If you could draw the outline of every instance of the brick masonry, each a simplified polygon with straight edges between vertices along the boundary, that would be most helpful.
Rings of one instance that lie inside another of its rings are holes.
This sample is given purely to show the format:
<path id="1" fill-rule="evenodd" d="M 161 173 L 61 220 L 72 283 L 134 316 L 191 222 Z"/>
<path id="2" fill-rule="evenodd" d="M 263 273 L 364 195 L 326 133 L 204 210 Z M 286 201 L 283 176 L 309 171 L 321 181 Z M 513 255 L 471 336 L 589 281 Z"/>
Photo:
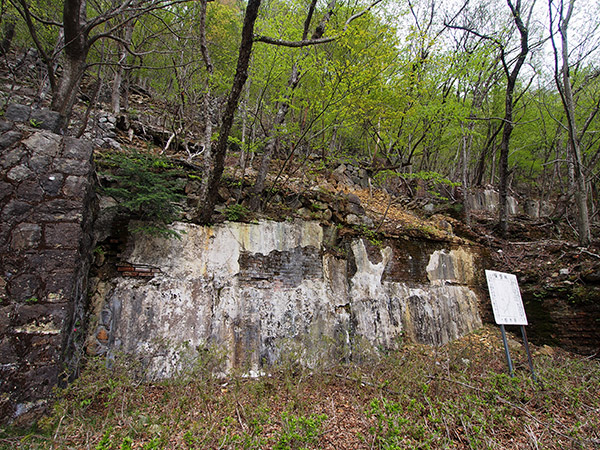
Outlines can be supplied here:
<path id="1" fill-rule="evenodd" d="M 278 284 L 286 288 L 298 286 L 303 280 L 323 278 L 323 271 L 322 256 L 319 250 L 313 247 L 297 247 L 289 251 L 271 251 L 267 256 L 259 253 L 254 254 L 247 252 L 241 252 L 239 259 L 240 272 L 238 277 L 249 285 L 262 286 L 265 280 L 269 282 L 268 287 L 273 283 Z"/>
<path id="2" fill-rule="evenodd" d="M 82 332 L 92 241 L 91 233 L 94 208 L 92 147 L 89 143 L 29 126 L 31 122 L 20 123 L 1 119 L 0 127 L 0 422 L 27 423 L 45 409 L 45 401 L 63 375 L 77 366 L 78 338 Z M 48 124 L 52 122 L 53 114 L 46 111 L 43 116 Z M 20 118 L 11 114 L 15 121 Z"/>

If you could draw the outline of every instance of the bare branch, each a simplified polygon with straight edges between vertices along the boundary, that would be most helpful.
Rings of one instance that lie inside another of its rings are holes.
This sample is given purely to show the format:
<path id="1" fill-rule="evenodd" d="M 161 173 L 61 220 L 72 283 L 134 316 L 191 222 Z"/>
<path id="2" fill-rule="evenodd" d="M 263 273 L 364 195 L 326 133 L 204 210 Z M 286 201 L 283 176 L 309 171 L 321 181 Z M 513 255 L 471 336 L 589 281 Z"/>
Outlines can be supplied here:
<path id="1" fill-rule="evenodd" d="M 36 29 L 33 23 L 31 13 L 25 0 L 9 0 L 25 21 L 31 36 L 38 51 L 48 70 L 48 78 L 53 92 L 56 87 L 56 77 L 53 64 L 54 64 L 53 58 L 49 57 L 45 51 L 37 35 Z"/>
<path id="2" fill-rule="evenodd" d="M 269 37 L 270 36 L 254 35 L 254 41 L 280 46 L 294 48 L 298 48 L 323 44 L 335 41 L 340 38 L 342 34 L 346 31 L 351 23 L 352 22 L 366 14 L 375 6 L 384 0 L 376 0 L 366 8 L 360 12 L 352 16 L 346 21 L 341 33 L 335 36 L 325 38 L 309 39 L 305 39 L 298 41 L 291 41 Z"/>

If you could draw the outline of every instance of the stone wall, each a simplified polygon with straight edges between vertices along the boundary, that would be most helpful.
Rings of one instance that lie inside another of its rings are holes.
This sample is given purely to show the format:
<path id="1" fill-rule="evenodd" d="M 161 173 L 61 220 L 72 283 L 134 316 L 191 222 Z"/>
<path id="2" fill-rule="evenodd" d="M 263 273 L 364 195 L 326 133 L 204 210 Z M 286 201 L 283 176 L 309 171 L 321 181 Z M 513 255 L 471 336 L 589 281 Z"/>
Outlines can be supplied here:
<path id="1" fill-rule="evenodd" d="M 92 239 L 93 175 L 92 148 L 88 143 L 39 129 L 53 124 L 54 117 L 51 113 L 13 107 L 6 116 L 27 122 L 20 124 L 6 120 L 0 121 L 0 258 L 0 422 L 17 420 L 23 423 L 43 409 L 52 389 L 67 370 L 77 366 L 75 347 L 78 333 L 82 331 Z M 37 118 L 35 122 L 28 122 L 30 116 Z"/>
<path id="2" fill-rule="evenodd" d="M 88 337 L 88 351 L 92 354 L 104 354 L 111 358 L 122 352 L 138 357 L 150 377 L 170 376 L 183 367 L 187 359 L 211 347 L 219 347 L 228 358 L 224 369 L 237 368 L 255 373 L 291 354 L 302 363 L 310 365 L 351 359 L 359 360 L 381 348 L 394 348 L 405 338 L 426 344 L 441 345 L 480 326 L 479 303 L 474 289 L 480 282 L 477 271 L 478 248 L 453 244 L 389 239 L 378 247 L 360 238 L 338 240 L 340 250 L 334 254 L 325 250 L 324 240 L 330 233 L 317 222 L 297 220 L 292 222 L 228 223 L 207 227 L 179 223 L 174 226 L 181 236 L 180 240 L 137 235 L 130 236 L 111 279 L 93 279 L 92 284 L 96 326 Z"/>

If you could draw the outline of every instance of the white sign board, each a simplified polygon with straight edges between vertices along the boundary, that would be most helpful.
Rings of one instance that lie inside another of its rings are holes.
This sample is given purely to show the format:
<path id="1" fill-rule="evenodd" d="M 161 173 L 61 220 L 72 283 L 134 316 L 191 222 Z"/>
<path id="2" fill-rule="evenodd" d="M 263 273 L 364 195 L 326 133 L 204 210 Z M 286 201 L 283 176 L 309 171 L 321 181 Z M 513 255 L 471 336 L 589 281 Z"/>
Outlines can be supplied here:
<path id="1" fill-rule="evenodd" d="M 500 325 L 526 325 L 528 324 L 520 292 L 517 279 L 515 275 L 501 272 L 485 270 L 494 316 L 496 323 Z"/>

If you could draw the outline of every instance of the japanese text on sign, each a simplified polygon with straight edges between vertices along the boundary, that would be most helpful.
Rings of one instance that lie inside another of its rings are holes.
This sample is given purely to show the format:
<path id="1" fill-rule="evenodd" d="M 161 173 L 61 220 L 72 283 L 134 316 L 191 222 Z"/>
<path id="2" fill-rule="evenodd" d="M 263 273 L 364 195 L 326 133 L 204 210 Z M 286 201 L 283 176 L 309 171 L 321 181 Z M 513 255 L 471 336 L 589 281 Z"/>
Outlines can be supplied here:
<path id="1" fill-rule="evenodd" d="M 526 325 L 528 324 L 520 292 L 516 276 L 512 274 L 487 270 L 485 271 L 495 320 L 498 325 Z"/>

